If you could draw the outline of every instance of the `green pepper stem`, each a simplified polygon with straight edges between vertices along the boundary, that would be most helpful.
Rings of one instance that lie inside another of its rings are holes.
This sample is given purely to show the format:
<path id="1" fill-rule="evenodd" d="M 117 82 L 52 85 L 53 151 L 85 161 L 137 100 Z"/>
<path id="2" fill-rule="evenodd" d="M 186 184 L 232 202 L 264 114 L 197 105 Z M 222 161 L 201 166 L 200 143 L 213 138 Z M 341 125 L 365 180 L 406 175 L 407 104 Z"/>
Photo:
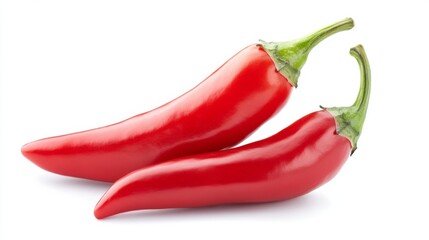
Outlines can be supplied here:
<path id="1" fill-rule="evenodd" d="M 353 19 L 347 18 L 343 20 L 321 29 L 305 37 L 286 42 L 265 42 L 260 40 L 261 44 L 264 49 L 270 56 L 274 62 L 278 71 L 289 80 L 290 83 L 296 88 L 301 69 L 305 63 L 310 52 L 316 45 L 328 37 L 338 32 L 351 29 L 354 25 Z"/>
<path id="2" fill-rule="evenodd" d="M 334 117 L 336 121 L 337 129 L 337 133 L 349 139 L 352 145 L 352 154 L 357 148 L 357 142 L 361 133 L 367 112 L 370 95 L 371 85 L 371 76 L 369 63 L 364 49 L 362 45 L 359 45 L 355 47 L 350 49 L 350 53 L 357 61 L 359 65 L 361 78 L 360 83 L 360 87 L 358 95 L 353 105 L 348 107 L 340 107 L 326 108 Z"/>
<path id="3" fill-rule="evenodd" d="M 361 114 L 362 121 L 364 121 L 366 114 L 368 106 L 370 96 L 371 82 L 370 69 L 368 60 L 366 54 L 362 45 L 359 45 L 354 48 L 350 49 L 350 54 L 357 59 L 359 64 L 361 77 L 360 88 L 356 99 L 353 105 L 357 109 L 356 111 Z"/>

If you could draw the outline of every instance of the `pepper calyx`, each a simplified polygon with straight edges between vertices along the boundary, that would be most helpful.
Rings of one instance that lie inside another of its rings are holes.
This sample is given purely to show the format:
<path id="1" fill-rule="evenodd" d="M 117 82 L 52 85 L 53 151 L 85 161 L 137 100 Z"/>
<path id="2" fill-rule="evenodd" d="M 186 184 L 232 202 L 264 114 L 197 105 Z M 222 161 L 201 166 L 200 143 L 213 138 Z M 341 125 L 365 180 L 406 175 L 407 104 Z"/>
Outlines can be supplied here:
<path id="1" fill-rule="evenodd" d="M 369 63 L 364 49 L 362 45 L 359 45 L 355 47 L 350 49 L 350 53 L 357 61 L 359 65 L 361 77 L 359 93 L 353 105 L 346 107 L 340 107 L 324 108 L 330 112 L 335 119 L 336 123 L 336 130 L 337 134 L 341 135 L 349 139 L 352 146 L 352 150 L 351 154 L 353 154 L 357 148 L 357 142 L 360 136 L 362 129 L 366 116 L 370 96 L 371 84 L 371 75 Z"/>
<path id="2" fill-rule="evenodd" d="M 260 43 L 262 47 L 272 59 L 275 64 L 277 70 L 285 77 L 286 77 L 292 86 L 297 87 L 301 69 L 305 63 L 310 52 L 316 45 L 328 37 L 338 32 L 350 29 L 354 27 L 354 21 L 350 17 L 328 26 L 306 36 L 295 40 L 284 42 L 267 42 L 260 40 Z"/>

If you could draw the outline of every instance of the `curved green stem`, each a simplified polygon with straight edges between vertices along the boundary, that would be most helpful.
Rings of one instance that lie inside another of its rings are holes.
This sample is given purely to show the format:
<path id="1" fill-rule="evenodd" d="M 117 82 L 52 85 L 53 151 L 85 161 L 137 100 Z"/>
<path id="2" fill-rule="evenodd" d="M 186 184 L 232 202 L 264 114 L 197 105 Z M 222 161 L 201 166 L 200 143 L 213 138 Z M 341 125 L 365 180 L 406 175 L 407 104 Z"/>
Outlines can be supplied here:
<path id="1" fill-rule="evenodd" d="M 300 73 L 301 68 L 306 62 L 309 52 L 319 43 L 328 37 L 338 32 L 351 29 L 354 25 L 353 19 L 347 18 L 317 31 L 309 35 L 302 38 L 286 42 L 265 42 L 260 40 L 262 46 L 274 61 L 277 69 L 282 75 L 286 77 L 293 86 L 297 88 L 297 83 Z"/>
<path id="2" fill-rule="evenodd" d="M 371 84 L 371 79 L 370 68 L 368 60 L 364 49 L 362 45 L 358 45 L 350 50 L 350 54 L 355 57 L 359 65 L 361 77 L 359 93 L 353 105 L 348 107 L 340 107 L 326 108 L 334 117 L 336 121 L 337 129 L 337 134 L 344 136 L 349 139 L 352 145 L 352 154 L 357 148 L 357 142 L 361 132 L 365 119 L 369 101 L 370 96 Z"/>

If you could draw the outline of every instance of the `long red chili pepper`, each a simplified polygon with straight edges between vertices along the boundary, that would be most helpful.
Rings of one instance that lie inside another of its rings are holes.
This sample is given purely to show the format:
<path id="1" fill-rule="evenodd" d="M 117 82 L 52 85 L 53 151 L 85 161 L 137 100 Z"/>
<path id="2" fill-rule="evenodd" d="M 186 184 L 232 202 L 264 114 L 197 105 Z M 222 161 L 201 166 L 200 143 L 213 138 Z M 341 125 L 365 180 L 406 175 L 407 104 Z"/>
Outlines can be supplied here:
<path id="1" fill-rule="evenodd" d="M 103 181 L 114 181 L 132 171 L 148 165 L 183 156 L 222 149 L 233 146 L 241 141 L 277 112 L 287 100 L 292 87 L 296 86 L 299 73 L 311 49 L 325 38 L 337 32 L 353 28 L 353 19 L 345 19 L 301 39 L 280 43 L 264 43 L 251 45 L 238 53 L 196 87 L 174 100 L 160 107 L 118 123 L 104 127 L 76 133 L 43 139 L 27 144 L 22 148 L 22 153 L 39 167 L 52 172 L 64 175 Z"/>
<path id="2" fill-rule="evenodd" d="M 361 86 L 357 99 L 351 107 L 331 108 L 312 113 L 302 118 L 278 133 L 266 139 L 233 149 L 184 157 L 161 164 L 147 167 L 129 174 L 117 181 L 105 194 L 98 203 L 95 209 L 95 216 L 100 219 L 123 212 L 142 209 L 185 208 L 231 203 L 265 202 L 283 200 L 299 196 L 311 191 L 334 177 L 348 157 L 356 148 L 356 144 L 362 128 L 368 105 L 370 90 L 370 68 L 363 47 L 359 45 L 349 51 L 357 59 L 361 70 Z"/>

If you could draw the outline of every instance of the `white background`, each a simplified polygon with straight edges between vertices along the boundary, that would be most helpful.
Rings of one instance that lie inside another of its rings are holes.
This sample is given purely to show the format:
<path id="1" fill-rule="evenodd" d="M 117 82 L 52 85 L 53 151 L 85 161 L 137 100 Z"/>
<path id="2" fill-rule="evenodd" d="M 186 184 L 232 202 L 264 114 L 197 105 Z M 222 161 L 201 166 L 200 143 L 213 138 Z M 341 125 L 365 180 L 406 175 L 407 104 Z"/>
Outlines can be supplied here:
<path id="1" fill-rule="evenodd" d="M 1 148 L 0 239 L 185 239 L 366 239 L 371 238 L 428 239 L 429 187 L 428 127 L 429 81 L 428 73 L 429 39 L 427 35 L 429 19 L 425 1 L 272 1 L 127 1 L 85 0 L 67 1 L 49 0 L 8 0 L 1 3 Z M 178 96 L 201 81 L 236 52 L 259 39 L 270 41 L 284 41 L 299 37 L 346 17 L 353 17 L 357 26 L 352 30 L 334 35 L 314 49 L 302 71 L 299 86 L 284 109 L 244 142 L 249 142 L 269 136 L 304 115 L 318 109 L 318 105 L 341 106 L 351 104 L 357 93 L 359 82 L 358 64 L 348 53 L 349 48 L 359 43 L 364 45 L 371 64 L 373 81 L 372 95 L 366 123 L 356 152 L 332 181 L 306 196 L 289 201 L 269 204 L 158 211 L 145 211 L 122 215 L 101 221 L 95 219 L 92 212 L 97 201 L 108 188 L 109 184 L 69 178 L 52 174 L 35 166 L 21 155 L 20 148 L 24 143 L 41 138 L 110 124 L 156 107 Z"/>

